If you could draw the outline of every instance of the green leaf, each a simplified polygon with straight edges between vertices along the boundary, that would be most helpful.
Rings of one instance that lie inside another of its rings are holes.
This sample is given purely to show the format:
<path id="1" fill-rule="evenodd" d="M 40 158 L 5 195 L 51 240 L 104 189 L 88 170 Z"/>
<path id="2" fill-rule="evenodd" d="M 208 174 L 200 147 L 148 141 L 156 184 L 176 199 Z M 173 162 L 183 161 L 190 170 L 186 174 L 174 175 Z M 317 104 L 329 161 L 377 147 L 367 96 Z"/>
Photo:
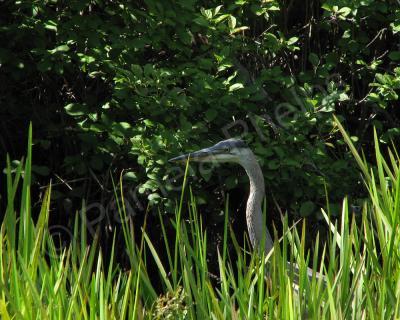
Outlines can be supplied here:
<path id="1" fill-rule="evenodd" d="M 229 90 L 230 92 L 238 90 L 244 88 L 243 84 L 241 83 L 236 83 L 232 85 L 229 88 Z"/>
<path id="2" fill-rule="evenodd" d="M 342 16 L 344 17 L 348 16 L 351 12 L 351 8 L 347 7 L 342 7 L 337 13 Z"/>
<path id="3" fill-rule="evenodd" d="M 52 31 L 57 32 L 57 23 L 51 20 L 50 20 L 44 23 L 45 30 L 46 29 Z"/>
<path id="4" fill-rule="evenodd" d="M 211 10 L 202 8 L 200 10 L 202 14 L 205 18 L 209 20 L 210 19 L 211 19 L 213 15 Z"/>
<path id="5" fill-rule="evenodd" d="M 321 8 L 327 11 L 331 11 L 333 10 L 331 5 L 330 5 L 326 3 L 325 3 L 323 4 L 322 4 Z"/>
<path id="6" fill-rule="evenodd" d="M 68 45 L 61 45 L 51 50 L 48 50 L 49 53 L 53 54 L 59 52 L 66 52 L 70 50 L 68 49 L 70 49 Z"/>
<path id="7" fill-rule="evenodd" d="M 390 25 L 394 34 L 399 33 L 400 31 L 400 23 L 391 23 Z"/>
<path id="8" fill-rule="evenodd" d="M 291 37 L 291 38 L 287 40 L 287 45 L 290 45 L 288 46 L 292 45 L 298 41 L 300 39 L 297 37 Z"/>
<path id="9" fill-rule="evenodd" d="M 349 30 L 345 30 L 342 36 L 343 39 L 350 39 L 351 37 L 351 30 L 347 29 Z"/>
<path id="10" fill-rule="evenodd" d="M 148 196 L 148 200 L 152 201 L 156 201 L 161 199 L 161 196 L 157 193 L 153 193 Z"/>
<path id="11" fill-rule="evenodd" d="M 266 33 L 264 36 L 266 43 L 266 44 L 271 51 L 275 52 L 279 50 L 281 45 L 279 40 L 278 39 L 274 34 L 270 33 Z"/>
<path id="12" fill-rule="evenodd" d="M 339 94 L 339 98 L 337 99 L 341 102 L 350 100 L 349 99 L 349 97 L 346 93 L 342 92 Z"/>
<path id="13" fill-rule="evenodd" d="M 127 130 L 131 128 L 131 125 L 129 123 L 125 122 L 119 122 L 120 127 L 124 129 L 125 130 Z"/>
<path id="14" fill-rule="evenodd" d="M 144 155 L 139 155 L 138 158 L 137 162 L 139 162 L 137 163 L 143 166 L 145 166 L 145 161 L 146 163 L 147 157 Z"/>
<path id="15" fill-rule="evenodd" d="M 236 18 L 234 16 L 230 15 L 228 21 L 229 28 L 232 30 L 233 29 L 235 29 L 236 23 Z"/>
<path id="16" fill-rule="evenodd" d="M 198 16 L 200 17 L 195 18 L 193 21 L 197 24 L 204 27 L 208 27 L 209 23 L 208 22 L 203 16 Z"/>
<path id="17" fill-rule="evenodd" d="M 273 5 L 269 7 L 268 10 L 269 11 L 280 11 L 281 10 L 279 6 Z"/>
<path id="18" fill-rule="evenodd" d="M 215 16 L 219 13 L 220 9 L 224 6 L 222 5 L 220 5 L 218 6 L 214 9 L 213 17 L 214 16 Z"/>
<path id="19" fill-rule="evenodd" d="M 155 126 L 154 122 L 150 121 L 152 120 L 146 119 L 144 120 L 143 121 L 147 128 L 148 127 L 153 127 Z"/>
<path id="20" fill-rule="evenodd" d="M 226 19 L 229 18 L 230 15 L 228 14 L 224 14 L 222 15 L 221 15 L 217 18 L 214 20 L 215 25 L 216 24 L 220 23 Z"/>
<path id="21" fill-rule="evenodd" d="M 141 66 L 136 64 L 132 64 L 134 65 L 131 65 L 131 70 L 133 74 L 137 77 L 142 77 L 143 75 L 143 71 Z"/>
<path id="22" fill-rule="evenodd" d="M 106 127 L 103 125 L 99 123 L 95 123 L 90 125 L 90 130 L 93 132 L 98 133 L 106 131 Z"/>
<path id="23" fill-rule="evenodd" d="M 138 180 L 137 174 L 135 172 L 131 171 L 127 172 L 123 175 L 123 180 L 127 181 L 131 181 L 134 182 Z"/>
<path id="24" fill-rule="evenodd" d="M 80 60 L 82 63 L 89 64 L 95 61 L 96 59 L 94 57 L 90 56 L 80 53 L 77 54 L 80 59 Z"/>
<path id="25" fill-rule="evenodd" d="M 230 34 L 233 34 L 244 31 L 244 30 L 248 30 L 250 28 L 246 26 L 241 26 L 243 27 L 234 28 L 236 29 L 231 30 Z"/>
<path id="26" fill-rule="evenodd" d="M 67 114 L 71 116 L 81 116 L 85 115 L 89 113 L 89 110 L 87 106 L 82 104 L 73 103 L 66 105 L 64 108 Z"/>

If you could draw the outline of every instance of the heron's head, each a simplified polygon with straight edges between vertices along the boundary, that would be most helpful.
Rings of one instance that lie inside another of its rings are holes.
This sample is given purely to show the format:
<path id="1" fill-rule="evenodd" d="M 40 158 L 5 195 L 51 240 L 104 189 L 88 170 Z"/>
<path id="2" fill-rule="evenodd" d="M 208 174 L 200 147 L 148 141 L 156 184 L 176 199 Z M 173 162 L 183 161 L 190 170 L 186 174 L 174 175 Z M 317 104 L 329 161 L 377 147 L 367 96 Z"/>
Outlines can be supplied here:
<path id="1" fill-rule="evenodd" d="M 249 151 L 248 147 L 242 140 L 238 139 L 230 139 L 219 142 L 211 147 L 176 157 L 169 160 L 171 162 L 186 162 L 190 157 L 190 161 L 195 162 L 233 162 L 240 163 L 246 156 Z"/>

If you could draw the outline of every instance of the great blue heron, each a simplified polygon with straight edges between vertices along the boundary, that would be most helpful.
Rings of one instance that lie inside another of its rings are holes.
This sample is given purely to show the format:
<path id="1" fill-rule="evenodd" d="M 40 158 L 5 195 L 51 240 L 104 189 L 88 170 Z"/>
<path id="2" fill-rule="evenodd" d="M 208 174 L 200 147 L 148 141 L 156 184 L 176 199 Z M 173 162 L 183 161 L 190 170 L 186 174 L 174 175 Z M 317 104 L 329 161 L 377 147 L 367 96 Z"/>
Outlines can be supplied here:
<path id="1" fill-rule="evenodd" d="M 264 180 L 261 168 L 254 154 L 248 146 L 242 140 L 236 139 L 230 139 L 219 142 L 211 147 L 176 157 L 169 160 L 171 162 L 186 162 L 190 157 L 190 161 L 197 162 L 226 163 L 224 162 L 238 163 L 244 168 L 249 178 L 250 184 L 250 191 L 246 207 L 246 217 L 248 232 L 253 249 L 259 249 L 263 250 L 268 254 L 273 247 L 273 243 L 272 238 L 267 228 L 263 225 L 262 210 L 262 203 L 265 193 L 265 189 Z M 307 274 L 311 279 L 314 272 L 317 278 L 324 277 L 308 267 Z M 299 271 L 298 265 L 294 264 L 289 266 L 294 267 L 295 271 Z"/>
<path id="2" fill-rule="evenodd" d="M 245 169 L 250 181 L 250 191 L 246 208 L 246 218 L 249 236 L 253 248 L 259 248 L 263 243 L 265 248 L 262 248 L 268 253 L 273 247 L 273 242 L 269 230 L 263 227 L 262 208 L 262 203 L 265 191 L 264 180 L 261 168 L 254 154 L 241 139 L 229 139 L 220 142 L 211 147 L 170 159 L 171 162 L 183 162 L 190 158 L 190 161 L 197 162 L 209 162 L 216 163 L 231 162 L 240 164 Z"/>

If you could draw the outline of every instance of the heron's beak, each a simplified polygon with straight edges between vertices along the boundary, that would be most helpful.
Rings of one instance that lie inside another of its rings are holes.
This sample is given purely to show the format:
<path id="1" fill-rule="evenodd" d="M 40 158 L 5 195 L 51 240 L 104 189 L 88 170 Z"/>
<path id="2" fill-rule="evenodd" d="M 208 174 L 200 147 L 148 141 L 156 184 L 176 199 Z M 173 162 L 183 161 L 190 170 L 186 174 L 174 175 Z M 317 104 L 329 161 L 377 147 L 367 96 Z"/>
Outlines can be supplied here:
<path id="1" fill-rule="evenodd" d="M 189 159 L 194 162 L 209 162 L 213 160 L 213 159 L 216 155 L 221 153 L 221 150 L 216 150 L 215 148 L 211 147 L 207 148 L 194 152 L 179 156 L 168 160 L 170 162 L 185 162 Z"/>

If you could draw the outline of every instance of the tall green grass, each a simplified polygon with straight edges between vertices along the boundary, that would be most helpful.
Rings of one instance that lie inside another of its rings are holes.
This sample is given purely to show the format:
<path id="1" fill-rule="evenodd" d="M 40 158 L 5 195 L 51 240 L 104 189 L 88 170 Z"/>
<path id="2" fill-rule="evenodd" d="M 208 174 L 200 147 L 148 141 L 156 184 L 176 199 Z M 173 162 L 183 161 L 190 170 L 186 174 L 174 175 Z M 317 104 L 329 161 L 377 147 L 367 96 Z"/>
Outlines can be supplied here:
<path id="1" fill-rule="evenodd" d="M 0 315 L 2 319 L 239 319 L 296 319 L 300 318 L 321 319 L 388 319 L 400 317 L 400 238 L 399 227 L 400 193 L 399 157 L 395 150 L 389 150 L 387 160 L 383 158 L 375 133 L 376 169 L 372 169 L 358 153 L 341 125 L 336 122 L 360 167 L 369 197 L 358 216 L 352 215 L 347 199 L 343 201 L 340 221 L 330 221 L 329 212 L 322 211 L 331 232 L 326 243 L 318 247 L 318 237 L 313 256 L 305 249 L 306 227 L 304 223 L 299 232 L 283 219 L 283 237 L 275 242 L 274 252 L 267 256 L 247 253 L 238 243 L 228 223 L 228 208 L 226 214 L 223 242 L 214 258 L 218 265 L 218 274 L 211 274 L 209 270 L 210 263 L 207 249 L 210 244 L 193 196 L 185 180 L 181 198 L 173 222 L 176 231 L 174 239 L 167 236 L 164 218 L 160 217 L 164 243 L 162 248 L 156 248 L 146 230 L 150 227 L 144 224 L 139 242 L 134 242 L 132 221 L 127 218 L 122 190 L 115 187 L 121 218 L 123 235 L 131 266 L 130 271 L 122 271 L 115 262 L 114 242 L 110 260 L 104 261 L 95 239 L 88 244 L 85 221 L 81 215 L 76 215 L 73 233 L 76 239 L 60 251 L 48 227 L 51 197 L 51 184 L 42 199 L 40 214 L 34 222 L 31 215 L 32 204 L 30 190 L 32 155 L 32 133 L 30 129 L 26 159 L 12 172 L 9 158 L 6 176 L 7 194 L 7 206 L 0 234 Z M 307 265 L 325 275 L 325 280 L 307 277 Z M 298 276 L 289 270 L 286 261 L 297 263 L 300 268 Z M 157 274 L 149 274 L 147 266 L 151 260 L 157 267 Z M 228 244 L 233 244 L 236 251 L 235 260 L 228 254 Z M 185 196 L 190 198 L 188 207 L 183 205 Z M 294 278 L 298 279 L 297 290 L 293 289 Z M 163 292 L 159 294 L 155 287 L 161 287 Z M 320 261 L 319 256 L 327 257 Z"/>

